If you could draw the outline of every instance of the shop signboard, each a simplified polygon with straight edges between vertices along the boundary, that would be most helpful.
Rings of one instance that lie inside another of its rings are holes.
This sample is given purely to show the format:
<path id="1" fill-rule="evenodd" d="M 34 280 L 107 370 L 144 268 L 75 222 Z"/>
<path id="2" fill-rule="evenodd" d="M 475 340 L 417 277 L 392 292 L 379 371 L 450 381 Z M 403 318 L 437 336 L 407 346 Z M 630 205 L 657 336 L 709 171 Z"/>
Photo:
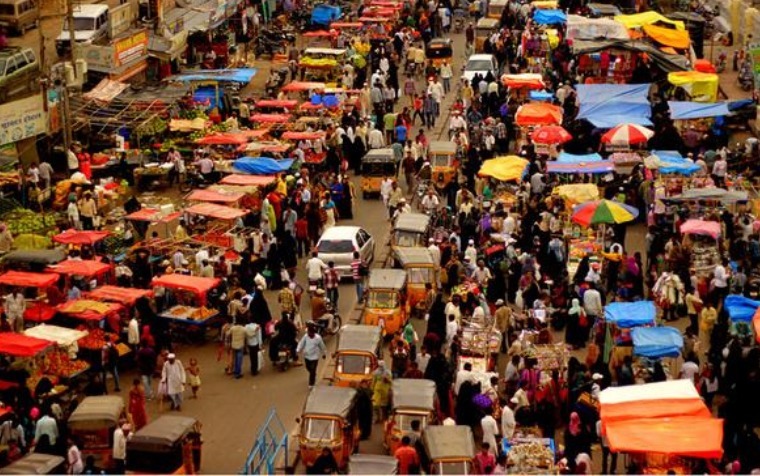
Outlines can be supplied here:
<path id="1" fill-rule="evenodd" d="M 3 145 L 19 141 L 23 139 L 37 136 L 48 132 L 48 119 L 44 106 L 42 94 L 37 95 L 0 105 L 0 145 Z"/>
<path id="2" fill-rule="evenodd" d="M 127 37 L 114 41 L 113 45 L 114 53 L 114 66 L 118 68 L 141 58 L 148 54 L 148 35 L 147 31 L 143 29 L 138 31 Z"/>
<path id="3" fill-rule="evenodd" d="M 87 63 L 89 70 L 106 73 L 110 71 L 114 66 L 114 47 L 109 45 L 105 46 L 88 44 L 78 48 L 78 56 L 80 55 Z"/>

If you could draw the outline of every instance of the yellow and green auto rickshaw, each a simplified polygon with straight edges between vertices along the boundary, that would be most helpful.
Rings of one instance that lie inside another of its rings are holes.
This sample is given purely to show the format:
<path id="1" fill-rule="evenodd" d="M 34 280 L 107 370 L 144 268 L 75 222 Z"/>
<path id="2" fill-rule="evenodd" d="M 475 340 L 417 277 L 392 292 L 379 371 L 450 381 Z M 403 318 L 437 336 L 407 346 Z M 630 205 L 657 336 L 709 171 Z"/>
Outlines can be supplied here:
<path id="1" fill-rule="evenodd" d="M 428 244 L 428 240 L 430 233 L 430 225 L 431 219 L 428 214 L 409 212 L 400 214 L 395 221 L 391 238 L 391 245 L 394 247 L 426 247 Z"/>
<path id="2" fill-rule="evenodd" d="M 424 379 L 394 379 L 392 386 L 392 400 L 391 415 L 385 426 L 385 445 L 390 454 L 394 454 L 400 443 L 403 436 L 413 433 L 412 422 L 416 420 L 420 422 L 418 431 L 423 432 L 428 426 L 436 423 L 436 390 L 435 381 Z M 415 436 L 420 437 L 421 433 Z"/>
<path id="3" fill-rule="evenodd" d="M 466 475 L 473 474 L 474 459 L 476 455 L 472 430 L 469 426 L 457 425 L 458 426 L 436 425 L 427 427 L 423 433 L 422 439 L 425 450 L 425 460 L 429 463 L 428 467 L 424 468 L 427 474 L 441 475 L 448 474 L 457 474 Z"/>
<path id="4" fill-rule="evenodd" d="M 453 53 L 452 45 L 453 46 L 452 38 L 432 38 L 427 44 L 425 48 L 425 55 L 427 60 L 431 61 L 434 67 L 438 68 L 446 61 L 451 64 Z"/>
<path id="5" fill-rule="evenodd" d="M 362 159 L 361 164 L 362 177 L 361 181 L 362 193 L 363 198 L 376 194 L 379 196 L 382 182 L 386 177 L 396 177 L 398 173 L 398 163 L 396 159 L 392 148 L 370 149 Z"/>
<path id="6" fill-rule="evenodd" d="M 424 309 L 427 292 L 426 284 L 432 285 L 433 292 L 437 291 L 436 265 L 430 252 L 427 248 L 410 248 L 398 247 L 393 250 L 396 265 L 406 271 L 407 295 L 406 305 L 409 317 L 413 313 L 423 314 L 427 310 Z"/>
<path id="7" fill-rule="evenodd" d="M 407 293 L 407 274 L 404 270 L 396 269 L 389 269 L 375 268 L 370 271 L 367 287 L 366 302 L 363 317 L 363 322 L 366 326 L 381 329 L 384 335 L 392 334 L 403 328 L 408 318 Z"/>
<path id="8" fill-rule="evenodd" d="M 358 325 L 345 325 L 338 335 L 338 343 L 335 355 L 335 367 L 333 379 L 333 384 L 337 386 L 358 387 L 362 381 L 371 381 L 374 372 L 378 365 L 378 361 L 382 352 L 382 331 L 378 326 Z"/>
<path id="9" fill-rule="evenodd" d="M 312 388 L 307 396 L 303 409 L 301 418 L 297 420 L 300 424 L 299 441 L 299 449 L 302 461 L 308 472 L 311 467 L 324 448 L 330 448 L 340 469 L 345 468 L 348 463 L 350 455 L 355 453 L 359 450 L 360 433 L 357 404 L 358 394 L 355 388 L 320 385 Z"/>
<path id="10" fill-rule="evenodd" d="M 508 3 L 508 0 L 489 0 L 488 5 L 487 14 L 487 18 L 501 20 L 503 12 L 507 7 Z"/>
<path id="11" fill-rule="evenodd" d="M 201 436 L 201 423 L 193 417 L 174 415 L 162 415 L 133 434 L 127 442 L 127 470 L 143 474 L 198 474 L 200 470 L 202 441 Z"/>

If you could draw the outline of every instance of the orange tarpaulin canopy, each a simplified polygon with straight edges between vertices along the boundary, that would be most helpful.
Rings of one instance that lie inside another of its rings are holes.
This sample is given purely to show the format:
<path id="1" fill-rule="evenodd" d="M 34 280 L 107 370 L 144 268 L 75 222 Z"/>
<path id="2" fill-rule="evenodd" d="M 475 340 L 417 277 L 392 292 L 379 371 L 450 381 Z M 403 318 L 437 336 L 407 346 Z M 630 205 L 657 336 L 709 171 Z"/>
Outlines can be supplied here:
<path id="1" fill-rule="evenodd" d="M 525 88 L 537 90 L 540 90 L 545 88 L 541 75 L 537 74 L 504 74 L 501 79 L 504 86 L 514 89 Z"/>
<path id="2" fill-rule="evenodd" d="M 294 81 L 282 87 L 281 90 L 285 92 L 305 91 L 310 90 L 324 90 L 325 86 L 325 82 L 314 82 Z"/>
<path id="3" fill-rule="evenodd" d="M 87 295 L 88 299 L 103 301 L 113 302 L 125 305 L 132 305 L 139 299 L 143 297 L 149 297 L 153 294 L 152 290 L 120 287 L 118 286 L 104 285 L 92 291 Z"/>
<path id="4" fill-rule="evenodd" d="M 335 35 L 336 34 L 325 30 L 318 30 L 316 31 L 312 31 L 304 33 L 303 36 L 308 38 L 317 37 L 330 37 Z"/>
<path id="5" fill-rule="evenodd" d="M 287 131 L 282 134 L 281 138 L 284 140 L 317 140 L 324 137 L 324 132 L 319 131 L 311 132 L 303 131 L 305 132 L 291 131 Z"/>
<path id="6" fill-rule="evenodd" d="M 360 28 L 364 25 L 363 24 L 359 22 L 334 22 L 330 24 L 331 29 L 332 28 Z"/>
<path id="7" fill-rule="evenodd" d="M 77 245 L 92 245 L 102 240 L 111 234 L 107 231 L 96 231 L 92 230 L 88 231 L 81 231 L 70 229 L 54 236 L 53 237 L 53 241 L 64 244 Z"/>
<path id="8" fill-rule="evenodd" d="M 132 220 L 154 222 L 152 221 L 163 222 L 169 222 L 181 216 L 181 212 L 177 212 L 164 216 L 162 216 L 159 210 L 148 208 L 144 208 L 126 216 L 125 218 Z"/>
<path id="9" fill-rule="evenodd" d="M 53 342 L 43 339 L 36 338 L 12 332 L 4 332 L 0 334 L 0 354 L 18 357 L 32 357 L 49 347 L 53 345 Z"/>
<path id="10" fill-rule="evenodd" d="M 186 198 L 187 200 L 207 202 L 230 203 L 238 202 L 246 194 L 238 192 L 231 192 L 225 193 L 217 191 L 197 189 L 191 192 Z"/>
<path id="11" fill-rule="evenodd" d="M 614 452 L 639 453 L 658 453 L 673 456 L 681 456 L 701 458 L 721 458 L 723 453 L 722 447 L 723 433 L 723 421 L 719 419 L 694 417 L 675 417 L 667 418 L 626 420 L 608 423 L 605 429 L 610 449 Z"/>
<path id="12" fill-rule="evenodd" d="M 76 260 L 68 259 L 57 264 L 48 266 L 46 270 L 69 276 L 73 276 L 77 275 L 85 277 L 91 277 L 108 272 L 111 268 L 112 265 L 95 260 Z"/>
<path id="13" fill-rule="evenodd" d="M 237 145 L 246 143 L 249 139 L 243 135 L 238 133 L 232 133 L 222 132 L 220 133 L 215 133 L 196 140 L 196 143 L 202 145 Z"/>
<path id="14" fill-rule="evenodd" d="M 152 286 L 158 286 L 175 289 L 190 291 L 199 295 L 203 295 L 218 285 L 221 281 L 217 278 L 208 278 L 193 276 L 189 276 L 174 274 L 165 274 L 152 280 Z"/>
<path id="15" fill-rule="evenodd" d="M 689 34 L 687 30 L 680 30 L 662 27 L 651 24 L 647 24 L 642 27 L 646 35 L 663 45 L 679 49 L 685 49 L 689 48 L 690 42 Z"/>
<path id="16" fill-rule="evenodd" d="M 210 203 L 198 203 L 184 210 L 188 213 L 199 215 L 222 220 L 233 220 L 246 215 L 248 211 Z"/>
<path id="17" fill-rule="evenodd" d="M 295 100 L 289 100 L 285 99 L 281 100 L 275 99 L 265 99 L 254 102 L 254 107 L 262 107 L 278 108 L 291 109 L 296 107 L 299 101 Z"/>
<path id="18" fill-rule="evenodd" d="M 289 114 L 253 114 L 250 119 L 254 122 L 265 123 L 284 123 L 289 121 L 291 117 Z"/>
<path id="19" fill-rule="evenodd" d="M 525 103 L 517 111 L 515 117 L 517 125 L 523 126 L 536 125 L 558 125 L 562 123 L 562 109 L 558 106 L 546 103 Z"/>
<path id="20" fill-rule="evenodd" d="M 668 416 L 690 416 L 709 417 L 710 413 L 702 400 L 698 399 L 662 399 L 654 401 L 636 401 L 612 404 L 606 404 L 601 407 L 601 415 L 606 426 L 610 422 L 642 418 L 658 418 Z"/>
<path id="21" fill-rule="evenodd" d="M 265 186 L 270 184 L 275 180 L 274 176 L 253 175 L 235 174 L 224 176 L 219 183 L 228 185 L 251 186 Z"/>
<path id="22" fill-rule="evenodd" d="M 57 273 L 38 273 L 18 271 L 12 270 L 0 275 L 0 284 L 14 286 L 36 288 L 46 288 L 56 283 L 60 277 Z"/>

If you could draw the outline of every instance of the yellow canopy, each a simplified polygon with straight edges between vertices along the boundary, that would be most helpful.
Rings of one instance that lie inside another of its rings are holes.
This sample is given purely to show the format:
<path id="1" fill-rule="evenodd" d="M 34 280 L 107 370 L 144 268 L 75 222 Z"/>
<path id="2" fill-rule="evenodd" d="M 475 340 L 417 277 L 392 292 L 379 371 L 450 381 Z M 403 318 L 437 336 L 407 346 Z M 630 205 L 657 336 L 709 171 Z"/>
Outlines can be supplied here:
<path id="1" fill-rule="evenodd" d="M 554 0 L 536 0 L 531 3 L 535 8 L 540 9 L 556 9 L 558 6 L 558 2 Z"/>
<path id="2" fill-rule="evenodd" d="M 694 71 L 684 71 L 682 72 L 673 72 L 668 74 L 668 81 L 673 85 L 683 87 L 695 102 L 715 102 L 717 99 L 717 95 L 719 83 L 719 75 L 711 73 L 705 73 Z"/>
<path id="3" fill-rule="evenodd" d="M 478 175 L 490 177 L 500 181 L 509 181 L 520 180 L 523 176 L 529 163 L 526 159 L 512 155 L 508 156 L 498 157 L 485 161 L 482 165 Z"/>
<path id="4" fill-rule="evenodd" d="M 679 49 L 688 49 L 690 44 L 690 40 L 688 31 L 668 28 L 657 26 L 651 24 L 643 25 L 644 33 L 662 45 L 668 46 Z"/>
<path id="5" fill-rule="evenodd" d="M 555 187 L 552 194 L 558 195 L 566 200 L 576 204 L 583 203 L 588 201 L 597 200 L 600 198 L 598 186 L 594 184 L 568 184 Z"/>
<path id="6" fill-rule="evenodd" d="M 643 13 L 628 15 L 619 15 L 614 17 L 615 20 L 623 24 L 628 29 L 640 28 L 645 25 L 650 25 L 659 22 L 666 23 L 672 25 L 679 30 L 686 30 L 683 21 L 673 21 L 654 11 L 648 11 Z"/>

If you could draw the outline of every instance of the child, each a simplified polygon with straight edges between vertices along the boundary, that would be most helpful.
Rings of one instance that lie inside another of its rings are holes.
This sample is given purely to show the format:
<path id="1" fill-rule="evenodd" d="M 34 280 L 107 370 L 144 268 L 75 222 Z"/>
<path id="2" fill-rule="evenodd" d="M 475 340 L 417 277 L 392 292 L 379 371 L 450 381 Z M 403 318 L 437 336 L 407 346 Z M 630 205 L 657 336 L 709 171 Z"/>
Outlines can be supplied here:
<path id="1" fill-rule="evenodd" d="M 191 358 L 189 362 L 189 367 L 187 368 L 188 374 L 188 384 L 190 385 L 192 392 L 192 398 L 197 398 L 197 393 L 201 385 L 200 368 L 198 364 L 197 359 Z"/>

